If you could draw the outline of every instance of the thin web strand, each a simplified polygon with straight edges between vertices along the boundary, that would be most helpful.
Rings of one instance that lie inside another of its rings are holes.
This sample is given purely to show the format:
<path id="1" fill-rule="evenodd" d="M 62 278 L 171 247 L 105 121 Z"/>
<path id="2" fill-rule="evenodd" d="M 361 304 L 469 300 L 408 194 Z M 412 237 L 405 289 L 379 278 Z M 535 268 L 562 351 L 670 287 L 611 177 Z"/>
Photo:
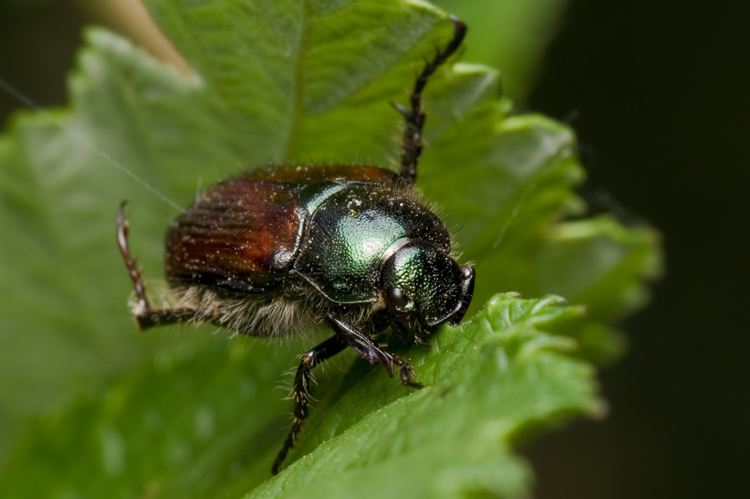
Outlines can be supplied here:
<path id="1" fill-rule="evenodd" d="M 105 152 L 97 147 L 84 135 L 65 128 L 59 119 L 18 90 L 5 80 L 0 77 L 0 88 L 17 100 L 25 106 L 41 114 L 56 124 L 67 134 L 76 141 L 104 160 L 121 173 L 127 176 L 154 195 L 159 199 L 175 209 L 179 212 L 183 211 L 182 207 L 170 199 L 160 191 L 151 185 L 128 168 L 121 164 Z"/>

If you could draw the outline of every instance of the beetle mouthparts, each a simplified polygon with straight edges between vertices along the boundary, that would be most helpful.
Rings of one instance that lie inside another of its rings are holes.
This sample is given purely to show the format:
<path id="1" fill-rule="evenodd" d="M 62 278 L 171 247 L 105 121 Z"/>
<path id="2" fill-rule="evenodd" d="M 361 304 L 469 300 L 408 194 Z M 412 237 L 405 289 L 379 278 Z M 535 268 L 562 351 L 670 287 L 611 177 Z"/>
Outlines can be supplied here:
<path id="1" fill-rule="evenodd" d="M 459 324 L 468 309 L 472 299 L 474 290 L 475 275 L 476 273 L 474 269 L 469 267 L 463 266 L 461 268 L 462 272 L 461 299 L 457 307 L 454 311 L 448 318 L 446 322 L 452 325 L 456 325 Z"/>

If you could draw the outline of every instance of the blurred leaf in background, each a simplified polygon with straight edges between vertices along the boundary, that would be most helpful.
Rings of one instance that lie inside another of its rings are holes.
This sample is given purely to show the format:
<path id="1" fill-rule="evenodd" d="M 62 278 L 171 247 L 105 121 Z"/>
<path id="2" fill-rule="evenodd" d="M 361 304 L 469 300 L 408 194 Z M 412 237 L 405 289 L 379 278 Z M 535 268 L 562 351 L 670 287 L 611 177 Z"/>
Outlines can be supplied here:
<path id="1" fill-rule="evenodd" d="M 560 19 L 568 2 L 564 0 L 491 0 L 480 1 L 438 0 L 433 3 L 463 19 L 470 20 L 472 33 L 471 41 L 467 45 L 465 60 L 489 65 L 500 69 L 503 76 L 503 93 L 518 105 L 522 106 L 537 79 L 544 50 L 556 33 Z"/>
<path id="2" fill-rule="evenodd" d="M 427 57 L 452 36 L 447 15 L 425 4 L 398 0 L 316 3 L 152 0 L 148 5 L 155 19 L 195 72 L 186 76 L 158 62 L 122 38 L 100 29 L 89 30 L 69 86 L 69 108 L 18 114 L 0 139 L 0 227 L 13 237 L 0 240 L 0 410 L 0 443 L 5 450 L 23 425 L 30 427 L 10 455 L 0 483 L 20 493 L 33 483 L 54 494 L 81 493 L 96 497 L 119 490 L 171 498 L 181 484 L 197 483 L 195 490 L 236 497 L 258 485 L 285 433 L 283 392 L 272 388 L 314 340 L 277 343 L 240 338 L 227 345 L 226 335 L 207 328 L 136 333 L 125 307 L 130 284 L 114 243 L 114 214 L 120 200 L 129 199 L 132 243 L 152 281 L 162 275 L 162 240 L 165 227 L 202 187 L 244 168 L 274 163 L 315 162 L 363 162 L 389 167 L 398 156 L 400 119 L 387 102 L 406 102 L 404 93 Z M 484 442 L 485 467 L 455 472 L 454 490 L 468 491 L 480 481 L 483 489 L 516 497 L 527 485 L 528 470 L 508 452 L 524 429 L 538 429 L 566 416 L 597 411 L 588 367 L 557 352 L 562 348 L 581 358 L 605 363 L 619 355 L 622 343 L 610 325 L 645 302 L 644 280 L 659 273 L 656 234 L 648 228 L 627 229 L 610 218 L 560 222 L 586 210 L 572 190 L 584 180 L 571 130 L 538 115 L 511 116 L 511 101 L 499 98 L 499 73 L 484 66 L 457 64 L 437 72 L 424 98 L 429 114 L 419 186 L 440 204 L 467 260 L 475 260 L 478 276 L 473 312 L 499 291 L 519 291 L 530 297 L 556 292 L 589 310 L 554 308 L 560 319 L 519 324 L 501 320 L 517 307 L 545 315 L 549 303 L 495 298 L 471 324 L 439 333 L 435 341 L 457 342 L 453 349 L 411 350 L 421 379 L 438 388 L 411 395 L 381 371 L 356 361 L 348 377 L 333 369 L 330 385 L 317 387 L 321 401 L 291 462 L 305 454 L 343 463 L 338 446 L 355 445 L 363 472 L 368 464 L 398 469 L 393 448 L 358 445 L 375 435 L 369 422 L 381 411 L 393 411 L 393 428 L 382 430 L 396 446 L 415 423 L 397 418 L 398 404 L 435 404 L 455 390 L 456 404 L 478 404 L 472 386 L 504 393 L 506 383 L 540 395 L 526 401 L 538 410 L 525 413 L 517 399 L 491 398 L 490 433 L 471 434 Z M 295 487 L 322 472 L 303 459 L 285 474 Z M 415 449 L 454 416 L 429 421 L 408 448 Z M 457 352 L 471 360 L 452 376 L 441 368 Z M 433 454 L 446 468 L 456 465 L 448 443 Z M 500 466 L 513 478 L 505 490 L 491 478 Z M 503 354 L 518 368 L 519 385 L 503 369 Z M 489 355 L 500 364 L 483 372 L 478 355 Z M 517 336 L 523 339 L 511 356 L 502 343 Z M 456 428 L 459 441 L 472 424 L 468 419 Z M 351 426 L 353 443 L 346 444 L 343 432 Z M 333 364 L 347 370 L 351 356 Z M 573 388 L 556 393 L 557 382 Z"/>

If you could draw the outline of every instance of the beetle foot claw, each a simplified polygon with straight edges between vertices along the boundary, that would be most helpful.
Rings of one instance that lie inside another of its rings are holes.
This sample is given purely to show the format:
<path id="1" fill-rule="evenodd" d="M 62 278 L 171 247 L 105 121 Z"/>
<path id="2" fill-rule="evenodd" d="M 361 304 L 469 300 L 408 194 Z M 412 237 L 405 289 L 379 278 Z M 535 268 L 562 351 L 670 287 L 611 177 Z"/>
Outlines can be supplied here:
<path id="1" fill-rule="evenodd" d="M 393 362 L 391 361 L 381 361 L 381 363 L 385 368 L 389 375 L 389 377 L 393 377 L 394 371 L 393 366 Z"/>
<path id="2" fill-rule="evenodd" d="M 419 389 L 423 388 L 423 384 L 413 381 L 416 374 L 414 368 L 404 360 L 398 357 L 394 356 L 394 362 L 399 366 L 400 370 L 400 375 L 403 385 L 414 388 Z"/>

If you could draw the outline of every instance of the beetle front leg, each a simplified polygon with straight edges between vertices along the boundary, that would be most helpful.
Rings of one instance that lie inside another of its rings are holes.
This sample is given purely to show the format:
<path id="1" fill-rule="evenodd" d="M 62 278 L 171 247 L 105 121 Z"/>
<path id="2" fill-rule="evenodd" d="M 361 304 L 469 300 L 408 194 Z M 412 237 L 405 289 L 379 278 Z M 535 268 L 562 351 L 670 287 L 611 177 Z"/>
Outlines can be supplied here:
<path id="1" fill-rule="evenodd" d="M 427 341 L 423 339 L 421 333 L 414 331 L 411 336 L 415 345 L 422 347 L 431 347 L 431 344 Z M 410 337 L 410 333 L 404 325 L 395 321 L 392 325 L 401 338 L 406 339 Z"/>
<path id="2" fill-rule="evenodd" d="M 154 309 L 147 295 L 140 271 L 135 260 L 131 255 L 127 239 L 128 235 L 129 225 L 124 213 L 125 201 L 122 201 L 117 214 L 117 233 L 118 245 L 124 262 L 129 272 L 134 288 L 137 300 L 137 305 L 134 313 L 139 329 L 144 330 L 153 327 L 185 322 L 198 317 L 198 311 L 188 308 L 174 309 Z"/>
<path id="3" fill-rule="evenodd" d="M 401 380 L 404 385 L 415 388 L 422 388 L 422 384 L 412 381 L 415 374 L 413 367 L 399 357 L 386 351 L 380 346 L 368 335 L 363 333 L 349 324 L 337 318 L 329 312 L 326 315 L 326 320 L 334 331 L 341 337 L 346 344 L 355 350 L 366 360 L 372 365 L 379 363 L 383 365 L 391 377 L 393 376 L 393 364 L 396 364 L 399 368 Z"/>
<path id="4" fill-rule="evenodd" d="M 313 368 L 325 360 L 341 352 L 347 345 L 339 335 L 335 335 L 312 349 L 303 355 L 295 377 L 292 397 L 295 403 L 293 425 L 287 437 L 272 466 L 272 474 L 277 475 L 288 452 L 293 446 L 304 422 L 308 415 L 310 396 L 309 392 L 310 372 Z"/>

